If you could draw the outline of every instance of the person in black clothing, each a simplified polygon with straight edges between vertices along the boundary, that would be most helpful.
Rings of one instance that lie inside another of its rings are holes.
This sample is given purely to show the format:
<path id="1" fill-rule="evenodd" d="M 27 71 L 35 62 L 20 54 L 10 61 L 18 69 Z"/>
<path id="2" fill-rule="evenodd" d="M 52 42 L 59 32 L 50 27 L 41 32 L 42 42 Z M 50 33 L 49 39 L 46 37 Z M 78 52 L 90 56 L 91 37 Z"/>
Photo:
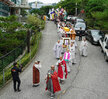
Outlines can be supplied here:
<path id="1" fill-rule="evenodd" d="M 21 72 L 22 68 L 22 67 L 21 65 L 19 69 L 17 66 L 18 64 L 16 62 L 13 64 L 14 66 L 11 70 L 12 77 L 13 79 L 13 85 L 15 93 L 16 91 L 20 92 L 22 90 L 18 89 L 20 88 L 20 84 L 21 82 L 19 76 L 19 72 Z M 18 83 L 17 88 L 16 90 L 16 83 Z"/>
<path id="2" fill-rule="evenodd" d="M 80 27 L 79 36 L 79 41 L 82 41 L 82 33 L 83 35 L 82 27 Z"/>

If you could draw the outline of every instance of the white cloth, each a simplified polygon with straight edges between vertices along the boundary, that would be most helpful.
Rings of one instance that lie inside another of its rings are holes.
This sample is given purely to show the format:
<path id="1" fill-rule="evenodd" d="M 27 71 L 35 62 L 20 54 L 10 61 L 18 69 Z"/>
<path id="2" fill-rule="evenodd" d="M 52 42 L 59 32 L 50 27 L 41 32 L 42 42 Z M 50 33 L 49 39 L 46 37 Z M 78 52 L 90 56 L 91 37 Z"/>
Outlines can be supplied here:
<path id="1" fill-rule="evenodd" d="M 87 41 L 82 41 L 80 47 L 80 49 L 81 55 L 86 56 L 87 56 L 88 52 L 87 54 L 87 49 L 88 45 Z"/>
<path id="2" fill-rule="evenodd" d="M 52 20 L 52 14 L 50 14 L 50 20 Z"/>
<path id="3" fill-rule="evenodd" d="M 61 50 L 62 48 L 61 43 L 59 43 L 57 42 L 54 46 L 53 51 L 54 49 L 55 55 L 56 58 L 60 58 L 61 54 Z"/>
<path id="4" fill-rule="evenodd" d="M 41 64 L 35 64 L 35 67 L 40 70 L 41 66 L 42 68 Z"/>
<path id="5" fill-rule="evenodd" d="M 68 53 L 66 53 L 66 59 L 68 59 Z"/>
<path id="6" fill-rule="evenodd" d="M 60 28 L 60 25 L 59 22 L 57 27 Z"/>
<path id="7" fill-rule="evenodd" d="M 61 38 L 60 43 L 62 47 L 61 50 L 61 53 L 64 53 L 63 44 L 63 40 Z"/>

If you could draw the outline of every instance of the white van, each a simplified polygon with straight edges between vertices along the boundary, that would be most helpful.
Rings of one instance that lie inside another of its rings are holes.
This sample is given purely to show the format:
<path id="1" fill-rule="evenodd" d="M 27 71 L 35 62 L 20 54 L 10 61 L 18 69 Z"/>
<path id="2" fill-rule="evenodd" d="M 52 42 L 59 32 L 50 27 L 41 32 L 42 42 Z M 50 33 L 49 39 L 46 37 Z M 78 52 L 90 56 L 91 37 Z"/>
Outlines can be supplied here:
<path id="1" fill-rule="evenodd" d="M 83 23 L 77 22 L 79 23 L 76 23 L 74 28 L 77 36 L 78 34 L 79 36 L 80 30 L 81 32 L 80 28 L 82 28 L 83 34 L 81 35 L 85 35 L 86 25 L 87 24 Z"/>

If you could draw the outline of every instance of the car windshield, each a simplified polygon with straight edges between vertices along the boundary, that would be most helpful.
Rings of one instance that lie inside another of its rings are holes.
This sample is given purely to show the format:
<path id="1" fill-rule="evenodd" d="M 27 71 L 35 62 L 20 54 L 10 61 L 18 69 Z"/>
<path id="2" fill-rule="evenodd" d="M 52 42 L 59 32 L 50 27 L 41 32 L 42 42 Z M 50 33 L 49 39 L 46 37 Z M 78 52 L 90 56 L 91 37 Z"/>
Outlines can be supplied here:
<path id="1" fill-rule="evenodd" d="M 101 34 L 100 36 L 100 31 L 98 30 L 91 30 L 91 34 L 94 38 L 99 39 L 103 36 Z"/>
<path id="2" fill-rule="evenodd" d="M 99 32 L 101 31 L 95 30 L 91 30 L 92 37 L 93 36 L 99 36 Z"/>
<path id="3" fill-rule="evenodd" d="M 83 23 L 79 23 L 75 25 L 75 28 L 78 28 L 83 27 L 81 28 L 86 28 L 86 25 Z"/>

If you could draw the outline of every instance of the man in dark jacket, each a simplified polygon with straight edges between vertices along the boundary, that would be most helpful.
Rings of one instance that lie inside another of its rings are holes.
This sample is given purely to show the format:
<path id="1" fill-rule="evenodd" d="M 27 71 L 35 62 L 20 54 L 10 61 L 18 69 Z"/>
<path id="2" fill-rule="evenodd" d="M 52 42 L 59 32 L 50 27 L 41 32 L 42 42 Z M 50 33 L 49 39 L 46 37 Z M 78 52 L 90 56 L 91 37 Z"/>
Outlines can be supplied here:
<path id="1" fill-rule="evenodd" d="M 82 36 L 83 34 L 82 27 L 80 27 L 79 36 L 79 41 L 82 41 Z"/>
<path id="2" fill-rule="evenodd" d="M 15 93 L 16 91 L 20 92 L 22 90 L 18 89 L 20 88 L 20 84 L 21 82 L 19 76 L 19 72 L 21 72 L 21 67 L 22 69 L 21 65 L 19 69 L 17 66 L 19 65 L 15 62 L 13 65 L 14 66 L 11 70 L 11 73 L 13 78 L 13 82 L 14 86 L 13 84 Z M 16 90 L 16 83 L 18 83 L 17 88 Z"/>

